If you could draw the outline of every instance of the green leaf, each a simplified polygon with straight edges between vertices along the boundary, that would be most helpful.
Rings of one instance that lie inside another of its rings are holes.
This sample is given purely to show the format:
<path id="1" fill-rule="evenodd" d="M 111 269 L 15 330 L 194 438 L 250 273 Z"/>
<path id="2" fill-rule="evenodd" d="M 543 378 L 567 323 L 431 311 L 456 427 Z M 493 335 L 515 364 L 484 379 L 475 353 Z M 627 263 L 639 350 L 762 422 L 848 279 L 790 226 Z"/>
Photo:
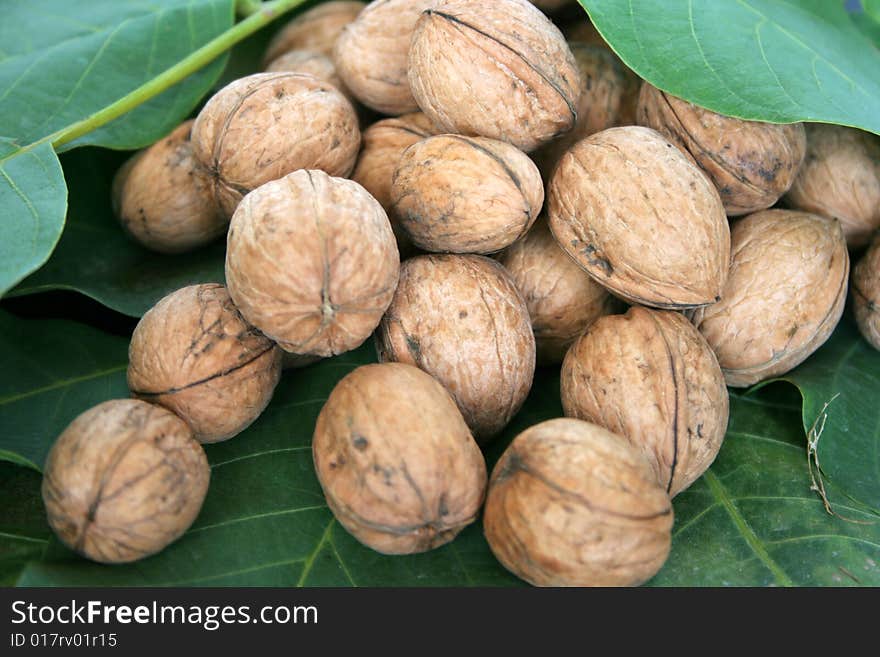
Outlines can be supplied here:
<path id="1" fill-rule="evenodd" d="M 40 494 L 41 477 L 31 470 L 0 462 L 0 497 L 4 504 L 4 510 L 0 518 L 0 586 L 9 586 L 14 585 L 24 565 L 31 560 L 39 559 L 48 545 L 51 532 L 46 522 Z"/>
<path id="2" fill-rule="evenodd" d="M 874 21 L 880 23 L 880 0 L 861 0 L 864 11 L 865 14 Z"/>
<path id="3" fill-rule="evenodd" d="M 60 164 L 51 146 L 47 143 L 24 152 L 10 141 L 0 137 L 0 227 L 2 231 L 0 238 L 0 298 L 9 289 L 45 263 L 57 243 L 62 231 L 67 203 L 67 192 Z"/>
<path id="4" fill-rule="evenodd" d="M 655 0 L 580 0 L 601 34 L 630 68 L 659 88 L 720 113 L 745 119 L 784 123 L 802 121 L 838 123 L 880 133 L 880 54 L 855 26 L 840 2 L 820 0 L 741 0 L 720 3 L 713 0 L 670 0 L 662 3 Z"/>
<path id="5" fill-rule="evenodd" d="M 63 155 L 62 159 L 70 193 L 68 221 L 59 245 L 45 266 L 25 280 L 8 295 L 17 296 L 56 289 L 76 290 L 119 312 L 139 317 L 165 294 L 190 284 L 209 282 L 223 282 L 225 244 L 221 240 L 194 252 L 175 256 L 161 255 L 146 249 L 127 236 L 114 216 L 111 207 L 111 188 L 112 176 L 125 157 L 102 149 L 80 149 Z"/>

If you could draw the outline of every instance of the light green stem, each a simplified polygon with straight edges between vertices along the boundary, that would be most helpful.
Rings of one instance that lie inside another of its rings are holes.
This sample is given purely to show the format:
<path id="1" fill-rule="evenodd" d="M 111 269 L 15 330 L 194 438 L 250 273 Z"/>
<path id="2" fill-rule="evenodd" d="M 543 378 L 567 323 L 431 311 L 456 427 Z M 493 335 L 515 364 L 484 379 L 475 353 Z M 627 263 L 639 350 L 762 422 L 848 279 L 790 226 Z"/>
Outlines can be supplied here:
<path id="1" fill-rule="evenodd" d="M 260 10 L 262 6 L 262 0 L 236 0 L 236 13 L 241 16 L 249 16 Z"/>
<path id="2" fill-rule="evenodd" d="M 252 14 L 156 77 L 101 110 L 82 120 L 72 124 L 36 142 L 33 146 L 49 141 L 56 149 L 103 126 L 163 92 L 205 66 L 236 44 L 254 33 L 281 15 L 303 4 L 307 0 L 274 0 L 266 3 L 259 3 L 259 8 Z"/>

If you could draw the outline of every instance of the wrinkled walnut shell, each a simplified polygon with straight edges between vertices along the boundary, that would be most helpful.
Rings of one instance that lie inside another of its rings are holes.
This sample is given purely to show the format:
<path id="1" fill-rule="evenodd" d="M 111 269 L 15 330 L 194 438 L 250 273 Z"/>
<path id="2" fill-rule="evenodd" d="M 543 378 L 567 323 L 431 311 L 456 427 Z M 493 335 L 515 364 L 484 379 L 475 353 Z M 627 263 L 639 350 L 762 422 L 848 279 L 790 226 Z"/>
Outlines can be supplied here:
<path id="1" fill-rule="evenodd" d="M 787 372 L 802 362 L 825 342 L 839 321 L 844 308 L 849 270 L 849 257 L 839 222 L 808 213 L 780 210 L 767 210 L 745 217 L 732 225 L 732 260 L 730 273 L 719 303 L 694 311 L 693 321 L 715 352 L 729 386 L 744 387 Z"/>
<path id="2" fill-rule="evenodd" d="M 673 509 L 663 488 L 659 486 L 645 457 L 623 439 L 596 425 L 573 419 L 553 419 L 534 426 L 517 436 L 502 456 L 492 472 L 483 520 L 485 536 L 494 554 L 505 567 L 524 580 L 539 586 L 631 586 L 643 583 L 660 570 L 670 550 Z"/>
<path id="3" fill-rule="evenodd" d="M 490 139 L 438 134 L 406 148 L 393 175 L 391 192 L 392 214 L 400 223 L 415 245 L 427 251 L 488 254 L 501 250 L 523 236 L 534 222 L 543 205 L 544 191 L 539 171 L 529 157 L 510 144 Z"/>
<path id="4" fill-rule="evenodd" d="M 718 114 L 684 101 L 645 83 L 642 87 L 637 110 L 637 124 L 655 129 L 691 155 L 712 180 L 719 192 L 727 214 L 733 216 L 748 214 L 772 206 L 791 186 L 804 158 L 806 139 L 803 123 L 780 125 L 754 121 L 747 121 Z"/>
<path id="5" fill-rule="evenodd" d="M 727 274 L 730 256 L 730 237 L 728 223 L 717 190 L 693 161 L 655 131 L 643 127 L 616 127 L 597 133 L 575 144 L 559 161 L 548 191 L 550 228 L 564 250 L 599 283 L 627 301 L 661 308 L 678 309 L 710 304 L 718 299 Z"/>
<path id="6" fill-rule="evenodd" d="M 287 351 L 302 355 L 331 356 L 357 348 L 371 335 L 392 299 L 398 278 L 399 256 L 391 226 L 382 207 L 357 182 L 331 177 L 322 171 L 301 170 L 265 185 L 246 196 L 233 217 L 227 241 L 226 276 L 229 293 L 244 317 Z"/>
<path id="7" fill-rule="evenodd" d="M 503 252 L 498 260 L 510 273 L 517 288 L 526 302 L 535 336 L 538 365 L 560 363 L 572 342 L 596 319 L 616 311 L 619 302 L 568 257 L 553 237 L 545 221 L 539 219 L 526 236 Z"/>
<path id="8" fill-rule="evenodd" d="M 206 456 L 184 422 L 168 410 L 137 400 L 113 400 L 98 405 L 78 416 L 60 435 L 48 455 L 42 483 L 42 494 L 50 526 L 63 543 L 81 555 L 100 563 L 127 563 L 155 554 L 181 536 L 192 524 L 200 510 L 208 488 L 210 469 Z"/>
<path id="9" fill-rule="evenodd" d="M 478 0 L 440 0 L 420 18 L 413 35 L 409 56 L 409 79 L 412 92 L 420 107 L 436 125 L 446 132 L 481 136 L 506 141 L 525 151 L 530 151 L 571 129 L 575 121 L 581 81 L 573 55 L 559 30 L 528 0 L 498 0 L 488 4 Z"/>
<path id="10" fill-rule="evenodd" d="M 416 365 L 438 379 L 451 393 L 478 442 L 484 442 L 501 431 L 525 401 L 532 384 L 535 364 L 535 344 L 527 309 L 509 274 L 499 263 L 481 256 L 465 255 L 432 255 L 414 257 L 402 263 L 399 287 L 377 334 L 380 360 L 402 362 Z"/>
<path id="11" fill-rule="evenodd" d="M 384 554 L 407 554 L 428 551 L 451 541 L 462 529 L 474 521 L 484 499 L 487 476 L 485 461 L 451 396 L 436 380 L 415 367 L 394 362 L 361 366 L 338 382 L 317 419 L 312 446 L 315 468 L 329 506 L 340 523 L 362 543 Z"/>
<path id="12" fill-rule="evenodd" d="M 561 375 L 562 404 L 566 415 L 595 423 L 625 438 L 648 457 L 660 485 L 672 497 L 687 488 L 709 468 L 719 451 L 727 429 L 729 404 L 724 378 L 715 356 L 706 341 L 687 319 L 678 313 L 633 307 L 626 314 L 604 317 L 596 321 L 574 344 L 565 357 Z"/>
<path id="13" fill-rule="evenodd" d="M 192 140 L 195 156 L 212 174 L 216 200 L 227 216 L 231 216 L 243 196 L 261 185 L 299 169 L 320 169 L 333 176 L 347 176 L 354 166 L 360 146 L 360 134 L 357 114 L 351 104 L 337 88 L 312 76 L 293 73 L 260 73 L 236 80 L 217 92 L 200 112 L 193 127 Z"/>
<path id="14" fill-rule="evenodd" d="M 878 236 L 865 254 L 853 269 L 852 286 L 853 305 L 856 319 L 860 330 L 865 339 L 875 348 L 880 350 L 880 236 Z"/>
<path id="15" fill-rule="evenodd" d="M 244 320 L 222 285 L 205 284 L 185 287 L 163 298 L 143 316 L 134 331 L 129 349 L 128 385 L 135 397 L 165 406 L 186 421 L 199 441 L 203 443 L 217 442 L 233 437 L 249 426 L 268 405 L 281 374 L 281 352 L 274 343 Z"/>
<path id="16" fill-rule="evenodd" d="M 266 65 L 290 50 L 311 50 L 331 57 L 335 44 L 344 27 L 353 21 L 366 6 L 366 2 L 339 0 L 335 0 L 328 2 L 324 2 L 298 15 L 288 23 L 273 37 L 268 46 L 262 62 Z"/>
<path id="17" fill-rule="evenodd" d="M 208 172 L 194 159 L 190 136 L 193 121 L 186 121 L 165 138 L 130 158 L 118 171 L 114 180 L 114 210 L 128 234 L 149 249 L 162 253 L 182 253 L 207 243 L 224 233 L 229 222 L 215 204 L 212 179 Z"/>
<path id="18" fill-rule="evenodd" d="M 807 148 L 804 162 L 785 200 L 790 207 L 840 220 L 848 244 L 852 249 L 868 245 L 872 233 L 880 227 L 880 137 L 857 129 L 840 126 L 819 124 L 807 124 Z"/>
<path id="19" fill-rule="evenodd" d="M 351 101 L 355 100 L 336 72 L 335 66 L 330 58 L 323 54 L 307 50 L 291 50 L 273 60 L 266 68 L 265 72 L 289 72 L 309 75 L 333 85 Z"/>

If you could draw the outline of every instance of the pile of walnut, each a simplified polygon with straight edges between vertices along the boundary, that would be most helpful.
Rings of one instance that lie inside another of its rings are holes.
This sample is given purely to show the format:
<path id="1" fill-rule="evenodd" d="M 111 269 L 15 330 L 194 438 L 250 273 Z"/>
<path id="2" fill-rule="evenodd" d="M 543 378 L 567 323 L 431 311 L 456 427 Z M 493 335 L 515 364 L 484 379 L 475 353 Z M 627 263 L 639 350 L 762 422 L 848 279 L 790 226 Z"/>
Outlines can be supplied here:
<path id="1" fill-rule="evenodd" d="M 145 246 L 164 252 L 182 252 L 227 233 L 226 283 L 189 286 L 166 297 L 144 316 L 132 337 L 128 380 L 134 400 L 109 401 L 81 415 L 59 438 L 47 463 L 44 494 L 52 526 L 65 543 L 93 560 L 122 563 L 153 554 L 181 535 L 198 515 L 210 473 L 200 444 L 229 439 L 253 423 L 269 402 L 284 368 L 353 350 L 375 333 L 381 364 L 361 366 L 338 383 L 318 418 L 312 445 L 317 476 L 336 519 L 361 542 L 383 553 L 412 553 L 444 545 L 481 514 L 488 545 L 506 568 L 531 583 L 543 585 L 635 585 L 654 576 L 669 555 L 672 499 L 701 476 L 718 454 L 728 422 L 728 385 L 742 387 L 780 375 L 802 362 L 828 338 L 842 314 L 849 283 L 849 248 L 863 248 L 880 224 L 880 145 L 875 137 L 844 127 L 764 124 L 723 117 L 641 83 L 597 38 L 574 2 L 534 2 L 557 15 L 564 32 L 527 0 L 380 0 L 370 3 L 328 1 L 297 17 L 277 34 L 266 55 L 266 71 L 235 81 L 216 93 L 197 116 L 123 166 L 114 185 L 114 202 L 123 226 Z M 529 395 L 536 364 L 560 363 L 563 418 L 541 423 L 516 436 L 489 477 L 480 447 L 502 431 Z M 880 349 L 880 241 L 854 269 L 853 303 L 861 331 Z M 387 115 L 360 132 L 369 110 Z"/>

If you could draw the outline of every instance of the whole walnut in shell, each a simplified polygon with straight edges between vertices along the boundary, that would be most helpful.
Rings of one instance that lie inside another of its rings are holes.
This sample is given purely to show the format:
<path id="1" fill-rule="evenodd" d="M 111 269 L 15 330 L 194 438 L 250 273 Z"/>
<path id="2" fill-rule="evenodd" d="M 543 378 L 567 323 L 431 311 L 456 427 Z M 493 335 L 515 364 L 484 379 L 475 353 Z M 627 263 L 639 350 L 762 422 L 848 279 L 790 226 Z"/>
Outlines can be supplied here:
<path id="1" fill-rule="evenodd" d="M 484 459 L 452 398 L 436 380 L 415 367 L 396 362 L 361 366 L 340 381 L 330 395 L 317 420 L 312 445 L 315 468 L 329 506 L 339 522 L 363 544 L 385 554 L 405 554 L 423 552 L 446 544 L 475 519 L 484 499 L 487 475 Z"/>
<path id="2" fill-rule="evenodd" d="M 164 297 L 142 317 L 134 331 L 129 349 L 128 384 L 134 396 L 169 408 L 186 421 L 199 442 L 210 443 L 228 439 L 243 431 L 261 414 L 271 399 L 281 374 L 281 350 L 270 340 L 244 320 L 221 284 L 203 284 L 183 288 Z"/>
<path id="3" fill-rule="evenodd" d="M 365 105 L 384 114 L 397 115 L 417 111 L 419 107 L 412 95 L 407 75 L 408 57 L 411 36 L 421 12 L 433 4 L 435 0 L 374 0 L 358 16 L 356 20 L 345 27 L 336 44 L 334 52 L 334 60 L 339 74 L 352 93 Z"/>
<path id="4" fill-rule="evenodd" d="M 498 0 L 488 3 L 478 0 L 440 0 L 420 18 L 413 35 L 409 56 L 409 74 L 410 88 L 419 106 L 439 128 L 447 132 L 481 136 L 506 141 L 525 151 L 530 151 L 571 129 L 575 123 L 581 80 L 573 55 L 559 30 L 529 0 Z"/>
<path id="5" fill-rule="evenodd" d="M 94 561 L 105 563 L 131 562 L 157 553 L 182 535 L 192 524 L 200 510 L 208 488 L 210 468 L 203 450 L 183 421 L 166 409 L 137 400 L 113 400 L 98 405 L 78 416 L 60 435 L 50 450 L 43 475 L 42 494 L 50 526 L 61 541 L 71 549 Z"/>
<path id="6" fill-rule="evenodd" d="M 848 245 L 857 249 L 868 244 L 874 231 L 880 227 L 880 140 L 877 136 L 857 129 L 833 125 L 807 124 L 807 148 L 804 162 L 785 200 L 790 207 L 840 220 Z"/>
<path id="7" fill-rule="evenodd" d="M 345 95 L 352 102 L 353 97 L 338 75 L 334 63 L 328 56 L 314 51 L 304 50 L 291 50 L 273 60 L 266 68 L 266 72 L 288 72 L 311 75 L 320 80 L 330 83 Z"/>
<path id="8" fill-rule="evenodd" d="M 715 356 L 703 337 L 683 315 L 668 311 L 653 310 L 636 306 L 625 314 L 599 318 L 574 344 L 564 359 L 561 375 L 562 403 L 566 416 L 593 422 L 625 438 L 648 457 L 660 485 L 672 497 L 687 488 L 709 468 L 719 451 L 727 429 L 729 404 L 724 378 Z"/>
<path id="9" fill-rule="evenodd" d="M 787 372 L 802 362 L 825 342 L 837 325 L 844 308 L 849 270 L 849 257 L 839 222 L 812 214 L 781 210 L 766 210 L 736 221 L 732 229 L 732 262 L 728 279 L 718 303 L 695 311 L 692 319 L 715 352 L 729 386 L 744 387 Z"/>
<path id="10" fill-rule="evenodd" d="M 674 511 L 663 488 L 659 486 L 645 457 L 623 439 L 596 425 L 573 419 L 554 419 L 537 424 L 517 436 L 501 457 L 492 472 L 483 519 L 485 536 L 493 553 L 509 571 L 537 586 L 631 586 L 643 583 L 659 571 L 669 554 Z"/>
<path id="11" fill-rule="evenodd" d="M 392 214 L 400 223 L 415 245 L 427 251 L 488 254 L 502 249 L 524 235 L 534 222 L 543 205 L 544 191 L 539 171 L 529 157 L 510 144 L 490 139 L 455 135 L 438 135 L 418 142 L 405 150 L 393 175 L 391 192 Z"/>
<path id="12" fill-rule="evenodd" d="M 287 351 L 302 355 L 331 356 L 359 347 L 373 332 L 392 299 L 398 279 L 399 256 L 391 226 L 382 207 L 359 184 L 312 170 L 301 170 L 265 185 L 246 196 L 233 216 L 227 241 L 226 278 L 230 295 L 244 317 Z"/>
<path id="13" fill-rule="evenodd" d="M 569 258 L 554 239 L 545 221 L 539 219 L 527 235 L 503 252 L 499 260 L 511 275 L 516 286 L 526 302 L 535 336 L 538 364 L 560 363 L 571 344 L 593 321 L 616 310 L 619 302 Z"/>
<path id="14" fill-rule="evenodd" d="M 852 286 L 853 305 L 857 322 L 861 333 L 871 345 L 880 351 L 880 236 L 878 236 L 865 254 L 853 269 Z"/>
<path id="15" fill-rule="evenodd" d="M 483 442 L 500 432 L 522 405 L 530 390 L 535 369 L 535 343 L 526 306 L 508 273 L 499 263 L 481 256 L 465 255 L 430 255 L 411 258 L 403 263 L 398 288 L 377 335 L 380 360 L 401 362 L 416 365 L 435 377 L 449 390 L 478 441 Z"/>
<path id="16" fill-rule="evenodd" d="M 655 129 L 691 155 L 712 180 L 719 191 L 727 214 L 734 216 L 751 213 L 772 206 L 791 186 L 804 158 L 806 143 L 804 126 L 800 123 L 785 125 L 743 120 L 721 115 L 679 99 L 644 82 L 642 87 L 637 110 L 637 124 Z"/>
<path id="17" fill-rule="evenodd" d="M 356 1 L 335 0 L 328 2 L 324 2 L 298 15 L 284 26 L 271 40 L 264 56 L 264 66 L 268 64 L 290 50 L 309 50 L 331 56 L 337 40 L 345 26 L 352 22 L 365 7 L 367 3 Z"/>
<path id="18" fill-rule="evenodd" d="M 148 248 L 163 253 L 181 253 L 210 242 L 225 232 L 229 221 L 218 208 L 214 199 L 212 177 L 194 158 L 190 135 L 193 121 L 186 121 L 165 138 L 135 155 L 117 172 L 114 182 L 114 210 L 126 231 L 135 239 Z"/>
<path id="19" fill-rule="evenodd" d="M 236 80 L 215 94 L 198 115 L 192 130 L 192 139 L 195 156 L 211 173 L 217 202 L 227 216 L 231 216 L 243 196 L 257 187 L 299 169 L 320 169 L 333 176 L 347 176 L 354 166 L 360 146 L 360 134 L 357 115 L 351 104 L 337 88 L 310 75 L 291 73 L 260 73 Z"/>
<path id="20" fill-rule="evenodd" d="M 717 300 L 727 276 L 730 256 L 730 237 L 728 223 L 717 190 L 691 159 L 654 131 L 643 127 L 618 127 L 599 132 L 575 144 L 558 163 L 548 191 L 550 228 L 564 250 L 599 283 L 627 301 L 661 308 L 678 309 L 708 304 Z"/>

